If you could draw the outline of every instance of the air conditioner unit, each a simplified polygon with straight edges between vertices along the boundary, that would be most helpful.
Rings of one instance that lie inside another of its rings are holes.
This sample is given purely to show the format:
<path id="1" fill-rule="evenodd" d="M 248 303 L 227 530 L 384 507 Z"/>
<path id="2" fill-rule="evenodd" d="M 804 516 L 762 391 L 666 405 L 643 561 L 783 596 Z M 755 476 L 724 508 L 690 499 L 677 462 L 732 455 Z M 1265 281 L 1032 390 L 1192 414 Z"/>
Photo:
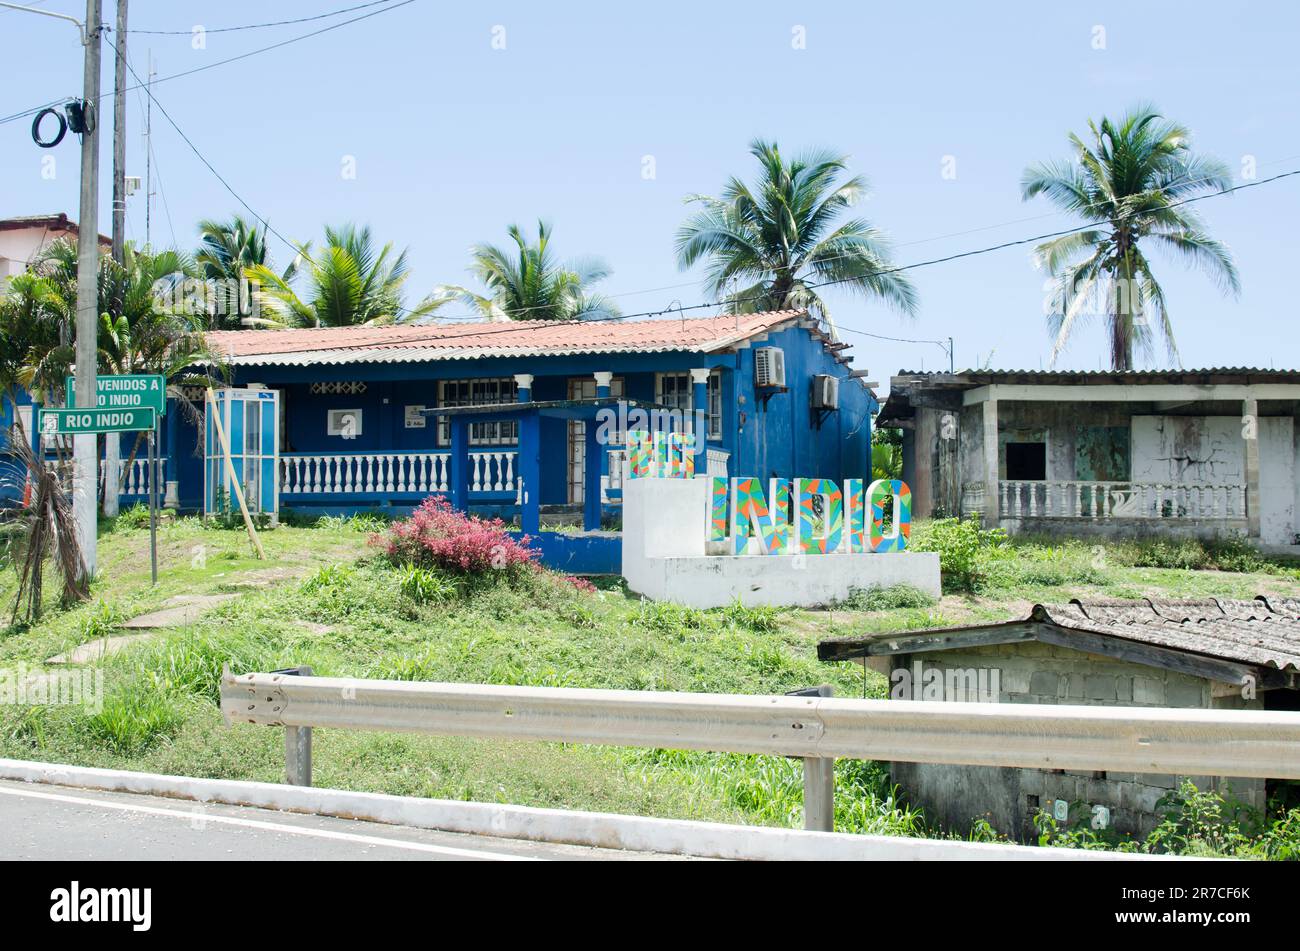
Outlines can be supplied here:
<path id="1" fill-rule="evenodd" d="M 830 375 L 814 375 L 812 379 L 812 406 L 819 409 L 838 409 L 838 401 L 839 379 Z"/>
<path id="2" fill-rule="evenodd" d="M 783 349 L 775 347 L 762 347 L 755 349 L 755 386 L 760 387 L 785 387 L 786 381 Z"/>

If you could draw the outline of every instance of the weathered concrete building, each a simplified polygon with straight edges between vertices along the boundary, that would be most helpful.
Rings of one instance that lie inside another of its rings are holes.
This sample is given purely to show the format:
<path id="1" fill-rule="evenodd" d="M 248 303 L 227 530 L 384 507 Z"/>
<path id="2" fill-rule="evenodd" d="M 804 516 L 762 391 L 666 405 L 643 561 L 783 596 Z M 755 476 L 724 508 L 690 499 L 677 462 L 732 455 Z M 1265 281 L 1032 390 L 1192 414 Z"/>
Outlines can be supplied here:
<path id="1" fill-rule="evenodd" d="M 1036 605 L 1028 619 L 976 626 L 828 640 L 818 644 L 820 660 L 861 662 L 890 678 L 891 697 L 918 700 L 1217 709 L 1300 710 L 1300 599 L 1260 599 L 1252 601 L 1094 601 L 1055 606 Z M 983 817 L 1001 833 L 1028 841 L 1034 837 L 1033 819 L 1040 811 L 1065 816 L 1062 826 L 1095 820 L 1117 832 L 1144 836 L 1159 822 L 1158 802 L 1177 786 L 1178 776 L 1114 772 L 943 765 L 897 762 L 890 764 L 891 779 L 933 819 L 962 834 Z M 1261 811 L 1284 784 L 1254 778 L 1190 777 L 1202 790 L 1211 788 Z"/>
<path id="2" fill-rule="evenodd" d="M 1271 545 L 1296 545 L 1300 488 L 1296 475 L 1300 460 L 1300 370 L 1211 369 L 1141 372 L 962 371 L 955 373 L 905 373 L 895 376 L 876 426 L 903 428 L 904 478 L 913 491 L 913 517 L 982 514 L 985 525 L 1000 525 L 1013 532 L 1124 535 L 1140 534 L 1243 535 Z"/>

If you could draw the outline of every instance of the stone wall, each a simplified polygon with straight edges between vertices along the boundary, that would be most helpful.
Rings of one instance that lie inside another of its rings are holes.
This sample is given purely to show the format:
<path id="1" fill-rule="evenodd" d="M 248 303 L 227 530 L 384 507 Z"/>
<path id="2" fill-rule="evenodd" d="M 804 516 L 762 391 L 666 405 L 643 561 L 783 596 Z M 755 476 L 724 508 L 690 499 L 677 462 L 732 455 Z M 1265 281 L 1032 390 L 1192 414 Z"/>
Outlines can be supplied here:
<path id="1" fill-rule="evenodd" d="M 1069 824 L 1098 804 L 1108 808 L 1112 829 L 1144 837 L 1159 821 L 1157 802 L 1177 786 L 1178 776 L 1098 771 L 1051 770 L 896 763 L 891 764 L 891 779 L 934 820 L 963 836 L 977 818 L 985 818 L 1000 832 L 1026 842 L 1034 838 L 1033 817 L 1040 809 L 1051 812 L 1055 799 L 1069 802 Z M 883 657 L 893 669 L 911 669 L 918 660 L 927 670 L 997 670 L 1000 683 L 996 702 L 1010 703 L 1192 708 L 1228 706 L 1261 709 L 1261 701 L 1213 697 L 1210 681 L 1038 642 Z M 1202 789 L 1216 789 L 1256 808 L 1265 807 L 1264 780 L 1191 777 Z"/>

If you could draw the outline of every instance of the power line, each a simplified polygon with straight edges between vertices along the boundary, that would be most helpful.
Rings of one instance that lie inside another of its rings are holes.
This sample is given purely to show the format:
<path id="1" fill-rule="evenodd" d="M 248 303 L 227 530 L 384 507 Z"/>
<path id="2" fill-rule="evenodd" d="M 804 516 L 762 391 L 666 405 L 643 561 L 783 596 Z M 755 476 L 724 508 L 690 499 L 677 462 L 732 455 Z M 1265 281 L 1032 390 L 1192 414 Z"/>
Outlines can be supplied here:
<path id="1" fill-rule="evenodd" d="M 1037 235 L 903 265 L 877 270 L 871 273 L 807 284 L 807 289 L 814 289 L 941 264 L 1089 230 L 1105 223 L 1111 219 L 1104 219 L 1071 228 Z M 147 95 L 186 144 L 234 198 L 272 234 L 297 254 L 301 249 L 271 226 L 268 221 L 245 201 L 185 134 L 127 60 L 126 65 L 139 84 L 135 88 L 144 88 Z M 1118 217 L 1120 221 L 1165 211 L 1211 198 L 1234 193 L 1300 175 L 1300 168 L 1206 194 L 1171 202 L 1157 209 L 1139 210 Z M 691 305 L 677 305 L 669 308 L 606 318 L 594 318 L 585 322 L 592 323 L 629 319 L 635 317 L 659 317 L 670 311 L 681 312 L 747 303 L 763 299 L 767 295 L 754 295 L 747 298 L 731 298 Z M 851 329 L 855 333 L 901 342 L 944 345 L 940 341 L 885 337 Z M 470 320 L 480 315 L 443 317 L 442 320 Z M 110 40 L 104 41 L 116 51 L 116 46 Z M 410 309 L 398 307 L 399 311 L 410 313 Z M 512 328 L 502 328 L 502 333 Z"/>
<path id="2" fill-rule="evenodd" d="M 974 253 L 982 253 L 986 250 L 998 250 L 1016 243 L 1027 243 L 1086 230 L 1106 223 L 1112 219 L 1104 218 L 1089 225 L 1041 236 L 1029 238 L 990 248 L 906 266 L 878 270 L 861 276 L 868 277 L 884 275 L 954 259 Z M 1040 215 L 1030 216 L 999 223 L 892 245 L 893 248 L 908 247 L 997 229 L 1015 224 L 1061 217 L 1065 212 L 1051 212 Z M 602 295 L 611 299 L 697 286 L 698 281 L 634 291 Z M 1228 193 L 1263 182 L 1254 182 L 1167 204 L 1164 209 L 1176 207 L 1189 201 Z M 1193 185 L 1210 183 L 1216 179 L 1207 176 L 1197 179 L 1186 179 L 1170 184 Z M 439 317 L 443 321 L 460 320 L 471 321 L 481 319 L 481 315 L 470 314 Z M 858 280 L 859 276 L 805 285 L 810 288 L 819 287 Z M 825 264 L 855 256 L 851 252 L 820 259 L 817 264 Z M 712 306 L 725 306 L 731 301 L 739 301 L 743 299 L 725 297 L 715 304 L 695 305 L 689 309 Z M 1274 165 L 1300 158 L 1299 154 L 1259 164 Z M 898 338 L 887 337 L 883 338 L 900 342 L 934 343 L 947 348 L 943 341 L 911 341 Z M 547 308 L 540 306 L 535 308 L 525 308 L 515 312 L 520 313 Z M 666 310 L 646 312 L 656 316 L 668 312 Z M 1154 213 L 1157 209 L 1146 213 Z"/>
<path id="3" fill-rule="evenodd" d="M 212 34 L 260 29 L 316 21 L 391 2 L 393 0 L 373 0 L 371 2 L 308 17 L 220 28 L 204 28 L 203 33 Z M 155 35 L 177 35 L 192 36 L 195 30 L 164 30 L 130 29 L 128 33 Z"/>
<path id="4" fill-rule="evenodd" d="M 125 65 L 137 81 L 137 89 L 143 88 L 150 101 L 157 107 L 167 121 L 198 158 L 227 190 L 246 210 L 260 221 L 266 230 L 292 248 L 297 248 L 277 231 L 242 198 L 186 135 L 154 94 L 147 84 L 143 83 L 128 59 Z M 116 45 L 106 38 L 105 42 L 116 51 Z M 164 206 L 166 201 L 164 192 Z"/>
<path id="5" fill-rule="evenodd" d="M 912 270 L 972 257 L 1096 228 L 1101 222 L 1090 223 L 1072 228 L 1031 236 L 984 247 L 879 270 L 866 277 Z M 735 297 L 689 305 L 674 305 L 668 308 L 586 320 L 581 322 L 589 324 L 626 320 L 638 317 L 661 317 L 668 313 L 684 313 L 689 311 L 754 302 L 765 299 L 765 294 L 740 298 Z M 1134 212 L 1121 216 L 1121 221 L 1165 211 L 1169 209 L 1261 186 L 1295 176 L 1300 176 L 1300 169 L 1294 169 L 1261 180 L 1249 182 L 1230 188 L 1169 203 L 1161 208 Z M 947 349 L 942 341 L 908 338 L 888 337 L 863 331 L 845 328 L 852 333 L 899 342 L 940 345 Z M 859 280 L 860 276 L 830 280 L 806 285 L 810 289 Z M 474 337 L 515 331 L 517 327 L 505 325 L 498 328 L 475 331 Z"/>
<path id="6" fill-rule="evenodd" d="M 188 70 L 155 79 L 154 85 L 202 72 L 281 48 L 400 8 L 415 2 L 417 0 L 400 0 L 400 1 L 371 12 L 260 48 Z M 0 118 L 0 125 L 34 115 L 45 108 L 63 103 L 74 97 L 64 97 L 24 111 Z M 96 103 L 111 97 L 114 93 L 102 93 Z M 140 87 L 136 86 L 122 91 L 126 92 Z"/>
<path id="7" fill-rule="evenodd" d="M 811 290 L 859 280 L 863 277 L 872 277 L 913 270 L 977 256 L 1093 229 L 1105 223 L 1108 219 L 1070 228 L 1003 242 L 997 244 L 875 271 L 870 274 L 829 280 L 805 285 Z M 1261 180 L 1248 182 L 1222 190 L 1171 202 L 1159 209 L 1141 210 L 1120 216 L 1120 221 L 1166 211 L 1170 209 L 1268 184 L 1291 177 L 1300 176 L 1300 169 L 1294 169 Z M 677 304 L 668 308 L 603 318 L 593 318 L 583 323 L 611 322 L 639 317 L 659 317 L 671 312 L 682 313 L 689 311 L 756 302 L 763 299 L 767 295 L 753 295 L 745 298 L 734 297 L 689 305 Z M 899 342 L 926 344 L 936 344 L 947 349 L 943 341 L 889 337 L 846 328 L 849 332 Z M 442 319 L 470 320 L 481 315 L 468 315 Z M 497 332 L 507 332 L 514 328 L 504 327 L 497 331 L 481 331 L 482 336 Z"/>

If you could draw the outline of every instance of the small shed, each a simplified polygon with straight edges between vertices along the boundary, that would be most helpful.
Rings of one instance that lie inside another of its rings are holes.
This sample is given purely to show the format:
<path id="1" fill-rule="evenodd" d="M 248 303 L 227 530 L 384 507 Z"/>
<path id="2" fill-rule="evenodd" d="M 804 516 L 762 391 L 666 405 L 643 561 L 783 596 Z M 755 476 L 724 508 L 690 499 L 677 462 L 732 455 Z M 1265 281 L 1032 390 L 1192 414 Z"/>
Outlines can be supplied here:
<path id="1" fill-rule="evenodd" d="M 1252 600 L 1076 600 L 1064 605 L 1035 605 L 1026 619 L 987 624 L 830 639 L 817 646 L 821 661 L 858 661 L 890 678 L 891 699 L 1189 708 L 1300 710 L 1300 599 L 1259 596 Z M 891 778 L 928 814 L 955 831 L 967 831 L 974 820 L 985 817 L 1001 833 L 1027 840 L 1033 836 L 1033 817 L 1041 810 L 1066 817 L 1071 824 L 1084 814 L 1117 831 L 1143 836 L 1159 822 L 1158 801 L 1177 785 L 1179 777 L 1149 774 L 905 763 L 891 763 Z M 1294 788 L 1249 778 L 1191 777 L 1202 789 L 1216 789 L 1262 811 L 1274 791 L 1294 795 Z"/>

